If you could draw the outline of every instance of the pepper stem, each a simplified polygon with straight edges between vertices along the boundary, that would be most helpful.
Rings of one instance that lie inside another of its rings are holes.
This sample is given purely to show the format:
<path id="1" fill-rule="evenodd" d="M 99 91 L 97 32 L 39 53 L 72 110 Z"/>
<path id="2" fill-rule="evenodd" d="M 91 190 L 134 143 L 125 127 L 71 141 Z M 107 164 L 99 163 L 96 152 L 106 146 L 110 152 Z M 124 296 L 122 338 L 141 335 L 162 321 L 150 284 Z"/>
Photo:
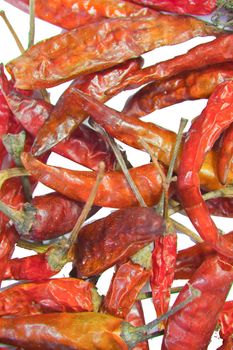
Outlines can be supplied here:
<path id="1" fill-rule="evenodd" d="M 20 239 L 19 241 L 18 239 L 17 245 L 18 247 L 30 250 L 32 250 L 40 254 L 43 253 L 44 253 L 52 246 L 51 242 L 50 244 L 41 244 L 28 241 Z"/>
<path id="2" fill-rule="evenodd" d="M 0 189 L 5 181 L 11 178 L 21 176 L 29 176 L 29 174 L 27 170 L 23 168 L 13 168 L 9 169 L 5 169 L 1 171 L 0 172 Z"/>
<path id="3" fill-rule="evenodd" d="M 138 201 L 141 207 L 147 207 L 147 206 L 137 186 L 133 180 L 129 172 L 124 159 L 114 139 L 115 138 L 110 137 L 108 133 L 106 132 L 104 128 L 94 121 L 92 119 L 91 124 L 95 129 L 97 131 L 105 138 L 112 149 L 121 168 L 126 178 L 131 189 Z"/>
<path id="4" fill-rule="evenodd" d="M 0 15 L 4 21 L 9 30 L 13 37 L 18 48 L 21 53 L 25 53 L 23 52 L 25 51 L 23 46 L 18 36 L 10 22 L 7 17 L 4 11 L 0 11 Z"/>
<path id="5" fill-rule="evenodd" d="M 88 199 L 73 229 L 69 238 L 63 238 L 55 245 L 53 245 L 48 255 L 48 262 L 51 268 L 56 271 L 62 268 L 68 261 L 72 261 L 73 259 L 74 247 L 77 240 L 78 235 L 83 224 L 93 204 L 100 184 L 104 176 L 105 167 L 105 163 L 101 161 L 99 164 L 99 170 L 96 179 L 96 181 L 91 191 Z"/>
<path id="6" fill-rule="evenodd" d="M 137 300 L 143 300 L 147 299 L 152 298 L 152 292 L 140 292 L 137 297 Z M 171 289 L 171 294 L 175 294 L 180 292 L 181 291 L 183 287 L 174 287 L 172 288 Z"/>
<path id="7" fill-rule="evenodd" d="M 30 48 L 33 44 L 34 46 L 35 34 L 35 0 L 29 0 L 29 9 L 30 19 L 29 24 L 30 22 L 29 31 L 28 48 Z"/>
<path id="8" fill-rule="evenodd" d="M 190 238 L 191 238 L 191 240 L 198 243 L 202 243 L 203 241 L 197 234 L 185 226 L 181 224 L 173 219 L 170 218 L 170 221 L 178 231 L 184 234 Z"/>
<path id="9" fill-rule="evenodd" d="M 133 349 L 137 344 L 141 342 L 151 338 L 153 334 L 158 334 L 156 333 L 158 332 L 154 333 L 154 332 L 157 326 L 163 321 L 167 319 L 174 314 L 182 309 L 196 298 L 201 296 L 201 294 L 200 290 L 195 288 L 191 285 L 189 285 L 189 287 L 190 295 L 182 302 L 173 307 L 173 308 L 166 313 L 160 317 L 144 326 L 136 327 L 134 327 L 125 321 L 122 326 L 121 336 L 127 344 L 129 348 L 129 349 Z"/>
<path id="10" fill-rule="evenodd" d="M 23 131 L 18 134 L 11 134 L 9 133 L 2 136 L 2 140 L 5 147 L 7 151 L 10 155 L 14 162 L 17 167 L 22 167 L 23 165 L 20 156 L 24 149 L 26 137 L 26 133 Z M 25 197 L 28 202 L 30 202 L 32 198 L 32 194 L 31 185 L 29 179 L 26 177 L 22 177 L 22 181 Z"/>

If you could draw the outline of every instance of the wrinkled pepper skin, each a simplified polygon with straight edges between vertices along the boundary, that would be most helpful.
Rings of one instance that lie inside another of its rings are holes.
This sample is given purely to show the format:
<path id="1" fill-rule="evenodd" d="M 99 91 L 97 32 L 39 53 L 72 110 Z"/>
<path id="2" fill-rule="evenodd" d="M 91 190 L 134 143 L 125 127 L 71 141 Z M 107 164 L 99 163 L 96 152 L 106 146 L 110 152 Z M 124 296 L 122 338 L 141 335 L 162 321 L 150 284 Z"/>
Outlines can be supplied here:
<path id="1" fill-rule="evenodd" d="M 233 346 L 233 340 L 232 336 L 227 339 L 224 339 L 223 341 L 223 345 L 219 348 L 217 349 L 220 350 L 232 350 Z"/>
<path id="2" fill-rule="evenodd" d="M 98 165 L 101 160 L 104 160 L 106 165 L 106 169 L 111 170 L 115 168 L 116 161 L 113 153 L 102 137 L 102 136 L 98 134 L 86 126 L 82 124 L 78 129 L 71 134 L 70 137 L 65 140 L 52 149 L 52 151 L 94 170 L 98 170 Z M 0 70 L 0 85 L 8 104 L 16 119 L 29 134 L 35 137 L 40 129 L 48 118 L 53 108 L 53 106 L 45 101 L 36 99 L 31 96 L 24 96 L 20 93 L 11 87 L 4 73 L 3 69 Z"/>
<path id="3" fill-rule="evenodd" d="M 126 115 L 104 105 L 98 101 L 78 90 L 74 89 L 77 95 L 77 99 L 83 98 L 83 107 L 92 117 L 99 124 L 113 137 L 123 142 L 132 147 L 139 149 L 144 150 L 140 140 L 142 138 L 150 145 L 157 156 L 158 160 L 168 166 L 170 163 L 176 138 L 176 134 L 152 123 L 141 121 L 140 119 L 129 117 Z M 216 170 L 216 152 L 213 150 L 206 155 L 204 163 L 199 174 L 202 188 L 208 190 L 216 189 L 222 187 L 217 177 Z M 229 182 L 233 181 L 232 167 L 228 180 Z M 175 171 L 177 171 L 180 158 L 180 153 L 175 166 Z"/>
<path id="4" fill-rule="evenodd" d="M 207 349 L 218 320 L 219 315 L 224 305 L 225 301 L 233 280 L 233 267 L 232 262 L 224 260 L 216 255 L 204 261 L 197 271 L 193 275 L 189 282 L 193 287 L 200 290 L 201 296 L 197 297 L 182 309 L 173 315 L 169 317 L 168 323 L 163 340 L 162 350 L 186 350 L 190 348 L 193 350 L 203 350 Z M 185 300 L 190 293 L 188 283 L 178 295 L 174 305 L 176 305 Z"/>
<path id="5" fill-rule="evenodd" d="M 98 313 L 82 312 L 84 313 L 69 313 L 38 315 L 13 318 L 0 318 L 0 341 L 7 344 L 21 346 L 25 349 L 64 350 L 122 350 L 128 350 L 126 343 L 121 339 L 120 335 L 121 327 L 123 320 L 112 316 Z"/>
<path id="6" fill-rule="evenodd" d="M 160 46 L 180 43 L 197 36 L 213 34 L 217 32 L 214 28 L 205 23 L 191 17 L 170 15 L 158 14 L 152 17 L 109 19 L 84 26 L 64 33 L 38 43 L 27 50 L 24 54 L 8 63 L 6 67 L 15 82 L 15 87 L 30 90 L 51 87 L 72 79 L 83 73 L 91 73 L 112 67 L 129 59 L 137 57 L 146 52 Z"/>
<path id="7" fill-rule="evenodd" d="M 154 11 L 125 1 L 105 0 L 77 1 L 77 0 L 41 0 L 35 2 L 35 13 L 37 17 L 65 29 L 73 29 L 81 26 L 87 24 L 98 21 L 104 18 L 113 18 L 133 16 L 134 17 L 139 17 L 149 15 L 153 15 Z M 7 2 L 28 13 L 29 11 L 29 0 L 6 0 Z"/>
<path id="8" fill-rule="evenodd" d="M 226 339 L 232 337 L 233 333 L 233 301 L 227 301 L 224 306 L 221 312 L 219 319 L 219 323 L 221 328 L 220 333 L 221 338 Z"/>
<path id="9" fill-rule="evenodd" d="M 75 171 L 67 169 L 53 167 L 42 163 L 28 153 L 24 153 L 21 158 L 25 167 L 30 173 L 34 177 L 39 181 L 67 197 L 79 201 L 86 202 L 90 192 L 95 182 L 97 176 L 95 172 L 83 171 Z M 119 171 L 110 171 L 105 174 L 103 180 L 99 186 L 97 194 L 94 201 L 94 205 L 115 208 L 123 208 L 137 206 L 138 203 L 123 173 Z M 161 178 L 152 163 L 131 169 L 129 171 L 147 205 L 150 206 L 158 202 L 162 192 L 162 187 Z M 64 186 L 64 181 L 66 182 L 66 186 Z"/>
<path id="10" fill-rule="evenodd" d="M 233 34 L 228 35 L 223 35 L 212 41 L 197 46 L 188 51 L 187 53 L 143 69 L 132 77 L 126 78 L 124 82 L 121 83 L 120 90 L 126 89 L 135 88 L 147 83 L 163 80 L 181 73 L 184 71 L 192 71 L 195 66 L 195 70 L 206 67 L 209 65 L 232 62 L 233 56 L 233 51 L 232 47 L 233 41 Z M 109 90 L 107 93 L 117 93 L 118 89 L 116 87 Z"/>
<path id="11" fill-rule="evenodd" d="M 113 96 L 104 94 L 107 89 L 116 85 L 120 85 L 121 81 L 126 77 L 136 73 L 141 68 L 144 60 L 140 57 L 128 61 L 117 66 L 103 71 L 78 77 L 63 93 L 54 107 L 51 111 L 48 119 L 42 127 L 38 131 L 31 151 L 36 155 L 39 155 L 43 153 L 71 134 L 73 130 L 77 128 L 88 116 L 88 114 L 82 107 L 82 101 L 78 102 L 76 96 L 73 96 L 72 88 L 76 88 L 94 97 L 100 101 L 105 102 Z"/>
<path id="12" fill-rule="evenodd" d="M 181 14 L 204 15 L 205 15 L 209 14 L 215 10 L 216 6 L 216 0 L 161 0 L 163 1 L 155 0 L 129 0 L 136 3 L 137 3 L 141 5 L 148 6 L 157 10 L 162 11 L 172 12 Z"/>
<path id="13" fill-rule="evenodd" d="M 226 184 L 229 171 L 229 170 L 231 166 L 233 155 L 233 124 L 231 124 L 222 136 L 219 148 L 218 156 L 217 169 L 218 177 L 219 179 L 222 184 Z"/>
<path id="14" fill-rule="evenodd" d="M 129 116 L 140 118 L 156 110 L 178 103 L 188 100 L 193 100 L 207 98 L 211 95 L 217 85 L 233 77 L 233 63 L 229 63 L 224 65 L 214 65 L 197 71 L 185 72 L 166 80 L 160 82 L 150 83 L 137 92 L 127 100 L 123 112 Z"/>
<path id="15" fill-rule="evenodd" d="M 177 234 L 170 229 L 168 233 L 167 231 L 164 236 L 158 238 L 154 241 L 155 245 L 154 249 L 152 253 L 152 269 L 150 281 L 150 285 L 152 293 L 152 298 L 153 302 L 156 312 L 157 318 L 161 316 L 167 312 L 169 308 L 170 298 L 170 291 L 174 278 L 176 262 L 177 254 Z"/>
<path id="16" fill-rule="evenodd" d="M 26 239 L 37 241 L 47 240 L 55 238 L 60 236 L 71 231 L 75 224 L 82 211 L 84 204 L 69 199 L 57 193 L 52 193 L 42 196 L 34 197 L 31 203 L 35 210 L 35 216 L 29 231 L 27 232 L 25 231 L 21 233 L 21 238 L 22 236 Z"/>
<path id="17" fill-rule="evenodd" d="M 73 312 L 94 311 L 94 307 L 92 297 L 92 289 L 95 287 L 89 282 L 78 279 L 66 278 L 62 278 L 58 279 L 53 279 L 41 282 L 36 282 L 24 284 L 18 284 L 10 287 L 0 292 L 0 316 L 20 316 L 56 312 Z"/>
<path id="18" fill-rule="evenodd" d="M 206 107 L 201 114 L 192 124 L 186 136 L 186 140 L 183 149 L 178 171 L 177 192 L 181 203 L 194 226 L 202 238 L 213 246 L 217 251 L 226 256 L 233 258 L 233 245 L 224 244 L 223 236 L 219 232 L 210 215 L 207 207 L 202 197 L 200 190 L 200 183 L 198 174 L 200 170 L 206 154 L 212 148 L 214 143 L 223 131 L 231 124 L 233 116 L 233 82 L 229 81 L 218 85 L 214 92 L 211 96 Z"/>
<path id="19" fill-rule="evenodd" d="M 207 201 L 206 200 L 206 204 L 211 215 L 213 215 L 231 218 L 233 217 L 233 199 L 231 198 L 223 198 L 219 197 L 221 198 L 214 198 Z"/>
<path id="20" fill-rule="evenodd" d="M 130 323 L 134 326 L 136 327 L 139 326 L 143 326 L 145 323 L 144 315 L 143 310 L 141 303 L 141 301 L 136 301 L 136 302 L 133 307 L 130 311 L 128 315 L 126 317 L 126 321 Z M 149 346 L 147 341 L 146 341 L 136 345 L 132 350 L 149 350 Z"/>
<path id="21" fill-rule="evenodd" d="M 135 302 L 138 294 L 149 279 L 150 271 L 145 269 L 141 266 L 130 261 L 121 264 L 117 269 L 112 278 L 111 284 L 105 297 L 100 311 L 125 319 L 129 313 Z"/>
<path id="22" fill-rule="evenodd" d="M 134 254 L 148 243 L 152 242 L 156 237 L 164 233 L 164 226 L 163 219 L 151 209 L 147 208 L 136 207 L 127 209 L 118 210 L 105 217 L 83 227 L 79 233 L 75 249 L 75 260 L 74 264 L 77 271 L 77 277 L 85 277 L 94 276 L 104 271 L 108 268 L 120 262 L 124 261 Z"/>
<path id="23" fill-rule="evenodd" d="M 4 271 L 4 279 L 6 280 L 11 279 L 15 280 L 36 281 L 41 281 L 45 279 L 48 279 L 53 276 L 60 272 L 60 269 L 55 269 L 48 263 L 49 257 L 49 250 L 45 253 L 39 254 L 22 258 L 16 258 L 12 259 L 7 262 L 6 267 Z"/>

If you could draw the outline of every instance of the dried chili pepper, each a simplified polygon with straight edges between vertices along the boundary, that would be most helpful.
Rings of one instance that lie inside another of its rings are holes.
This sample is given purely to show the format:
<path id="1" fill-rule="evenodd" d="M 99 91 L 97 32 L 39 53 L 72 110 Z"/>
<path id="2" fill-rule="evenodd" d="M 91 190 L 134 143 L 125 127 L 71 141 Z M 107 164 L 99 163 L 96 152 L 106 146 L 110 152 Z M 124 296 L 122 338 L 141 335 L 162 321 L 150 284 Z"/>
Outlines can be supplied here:
<path id="1" fill-rule="evenodd" d="M 136 17 L 149 15 L 153 15 L 154 11 L 125 1 L 103 0 L 92 0 L 87 2 L 83 1 L 79 2 L 75 0 L 48 0 L 50 1 L 41 0 L 35 2 L 35 12 L 36 16 L 55 25 L 59 26 L 66 29 L 73 29 L 83 25 L 98 21 L 104 18 L 114 18 L 131 16 Z M 26 12 L 29 12 L 29 0 L 5 0 L 9 3 Z"/>
<path id="2" fill-rule="evenodd" d="M 122 209 L 114 212 L 108 216 L 83 227 L 80 232 L 76 243 L 75 254 L 75 260 L 74 264 L 76 268 L 78 277 L 86 277 L 96 275 L 104 271 L 115 264 L 124 261 L 146 245 L 154 240 L 156 236 L 161 235 L 164 230 L 163 219 L 151 209 L 147 208 L 137 208 Z"/>
<path id="3" fill-rule="evenodd" d="M 227 182 L 227 179 L 230 167 L 232 162 L 233 152 L 233 141 L 232 143 L 233 135 L 233 125 L 230 125 L 228 129 L 226 130 L 222 136 L 219 148 L 217 167 L 217 169 L 218 177 L 221 183 L 224 184 Z"/>
<path id="4" fill-rule="evenodd" d="M 233 81 L 228 81 L 219 85 L 211 96 L 206 107 L 200 116 L 195 119 L 186 137 L 186 141 L 183 148 L 178 174 L 177 188 L 179 197 L 182 205 L 201 237 L 212 245 L 216 250 L 229 257 L 233 256 L 233 245 L 225 245 L 223 238 L 217 229 L 209 214 L 207 207 L 201 195 L 199 188 L 199 180 L 198 173 L 204 160 L 206 154 L 212 147 L 215 141 L 223 130 L 227 128 L 232 121 L 233 111 L 232 96 L 233 98 Z"/>
<path id="5" fill-rule="evenodd" d="M 233 344 L 233 340 L 232 336 L 227 339 L 224 339 L 223 341 L 223 345 L 217 349 L 220 350 L 232 350 Z"/>
<path id="6" fill-rule="evenodd" d="M 34 177 L 39 181 L 60 193 L 72 199 L 85 202 L 96 178 L 96 174 L 94 172 L 80 171 L 76 171 L 49 166 L 42 163 L 28 153 L 24 153 L 21 158 L 25 167 L 30 173 Z M 103 180 L 99 188 L 94 204 L 100 206 L 118 208 L 137 206 L 138 204 L 137 200 L 132 192 L 130 187 L 123 173 L 119 171 L 108 171 L 105 175 Z M 162 188 L 161 183 L 161 179 L 159 175 L 155 170 L 153 164 L 149 164 L 134 168 L 129 170 L 132 177 L 139 189 L 147 205 L 150 206 L 158 202 L 161 195 Z M 64 178 L 66 182 L 66 186 L 64 186 Z"/>
<path id="7" fill-rule="evenodd" d="M 126 317 L 126 321 L 130 323 L 131 325 L 136 326 L 141 326 L 145 324 L 144 314 L 143 311 L 142 306 L 140 301 L 137 301 L 132 308 L 129 313 Z M 142 342 L 138 344 L 131 350 L 149 350 L 149 347 L 148 342 Z"/>
<path id="8" fill-rule="evenodd" d="M 72 160 L 95 170 L 97 170 L 100 161 L 104 159 L 107 169 L 114 169 L 116 162 L 115 158 L 112 152 L 106 144 L 101 136 L 96 134 L 94 131 L 84 125 L 82 125 L 68 138 L 51 150 L 57 153 Z M 23 96 L 14 89 L 11 89 L 3 70 L 2 65 L 0 68 L 0 85 L 8 104 L 17 120 L 34 138 L 37 135 L 38 131 L 44 123 L 52 110 L 53 106 L 44 100 L 39 100 L 32 97 L 27 97 Z"/>
<path id="9" fill-rule="evenodd" d="M 221 338 L 226 339 L 227 339 L 233 335 L 233 301 L 227 301 L 224 306 L 221 312 L 219 319 L 219 323 L 221 327 L 220 334 Z"/>
<path id="10" fill-rule="evenodd" d="M 213 215 L 231 218 L 233 215 L 232 208 L 233 210 L 233 202 L 232 198 L 215 198 L 207 201 L 206 200 L 206 204 L 211 215 Z"/>
<path id="11" fill-rule="evenodd" d="M 163 45 L 176 44 L 196 36 L 214 34 L 218 32 L 214 27 L 191 17 L 177 17 L 173 15 L 166 15 L 157 13 L 154 17 L 110 19 L 84 26 L 43 41 L 33 46 L 29 49 L 21 56 L 13 60 L 5 66 L 15 81 L 15 86 L 22 89 L 31 89 L 51 87 L 72 79 L 83 73 L 91 73 L 112 67 L 131 58 L 135 58 L 146 52 Z"/>
<path id="12" fill-rule="evenodd" d="M 157 10 L 161 11 L 165 11 L 177 13 L 181 14 L 204 15 L 210 14 L 212 12 L 216 9 L 216 0 L 196 0 L 192 1 L 188 0 L 161 0 L 163 1 L 155 0 L 129 0 L 136 3 L 137 3 L 141 5 L 148 6 Z"/>
<path id="13" fill-rule="evenodd" d="M 201 44 L 191 49 L 187 53 L 157 64 L 148 67 L 143 69 L 132 77 L 126 78 L 124 82 L 122 82 L 119 88 L 121 92 L 124 89 L 136 88 L 144 84 L 169 78 L 185 71 L 193 70 L 195 66 L 195 70 L 206 67 L 209 65 L 230 62 L 232 62 L 233 57 L 232 44 L 233 38 L 233 35 L 223 35 L 212 41 L 207 43 Z M 117 85 L 115 88 L 110 89 L 107 93 L 118 93 Z M 202 53 L 205 52 L 205 55 Z"/>
<path id="14" fill-rule="evenodd" d="M 205 98 L 209 98 L 215 87 L 222 82 L 233 77 L 233 66 L 231 62 L 224 65 L 213 65 L 197 71 L 185 72 L 164 81 L 151 83 L 141 89 L 128 99 L 124 107 L 123 112 L 128 116 L 141 117 L 154 111 L 186 100 L 191 100 Z"/>
<path id="15" fill-rule="evenodd" d="M 50 113 L 49 118 L 37 133 L 32 150 L 35 155 L 39 155 L 46 151 L 53 146 L 65 138 L 88 117 L 88 113 L 83 110 L 82 105 L 82 101 L 78 102 L 76 97 L 73 96 L 72 89 L 74 87 L 96 98 L 100 101 L 104 102 L 111 98 L 111 95 L 105 95 L 105 91 L 116 84 L 119 85 L 124 78 L 137 72 L 141 67 L 143 63 L 143 59 L 141 57 L 127 61 L 117 66 L 103 71 L 79 77 L 65 91 L 61 96 L 55 106 Z"/>
<path id="16" fill-rule="evenodd" d="M 153 302 L 156 312 L 157 317 L 159 317 L 168 311 L 169 307 L 170 297 L 170 289 L 174 279 L 175 271 L 176 260 L 177 240 L 177 234 L 171 228 L 163 237 L 158 237 L 155 241 L 155 246 L 154 250 L 152 254 L 152 272 L 150 282 L 152 293 L 152 298 Z"/>
<path id="17" fill-rule="evenodd" d="M 38 282 L 14 285 L 0 292 L 0 316 L 20 316 L 56 312 L 73 312 L 94 311 L 98 311 L 100 299 L 94 286 L 89 282 L 78 279 L 66 278 L 62 278 L 58 279 L 54 279 Z"/>
<path id="18" fill-rule="evenodd" d="M 30 240 L 37 241 L 47 240 L 58 237 L 72 230 L 83 208 L 83 204 L 64 197 L 57 193 L 51 193 L 46 195 L 34 197 L 29 205 L 29 203 L 24 204 L 23 210 L 17 211 L 0 201 L 0 210 L 12 220 L 15 224 L 15 226 L 20 236 Z M 97 211 L 94 207 L 90 214 L 91 215 Z M 54 220 L 50 220 L 52 216 Z"/>
<path id="19" fill-rule="evenodd" d="M 219 315 L 231 286 L 233 279 L 233 267 L 232 262 L 224 260 L 218 256 L 214 256 L 204 261 L 197 271 L 196 271 L 188 283 L 200 291 L 201 295 L 181 310 L 169 318 L 163 341 L 162 349 L 178 349 L 180 350 L 190 348 L 194 350 L 206 349 L 210 341 L 213 332 L 217 323 Z M 180 303 L 189 294 L 188 290 L 189 288 L 187 284 L 180 293 L 174 305 Z"/>
<path id="20" fill-rule="evenodd" d="M 102 312 L 108 313 L 118 317 L 124 318 L 128 315 L 136 300 L 138 294 L 149 279 L 150 271 L 145 269 L 140 264 L 134 264 L 131 260 L 119 266 L 112 279 L 110 286 L 106 295 L 104 298 L 103 303 L 101 307 Z"/>
<path id="21" fill-rule="evenodd" d="M 95 121 L 101 125 L 113 137 L 135 148 L 144 149 L 141 143 L 142 137 L 148 144 L 152 145 L 154 151 L 160 161 L 169 166 L 171 160 L 176 138 L 176 134 L 170 131 L 164 129 L 152 123 L 142 121 L 138 119 L 130 117 L 122 113 L 116 111 L 102 104 L 98 101 L 78 90 L 74 89 L 78 96 L 78 102 L 82 97 L 83 101 L 83 109 L 89 112 Z M 203 189 L 216 189 L 222 186 L 219 182 L 215 173 L 216 154 L 213 150 L 206 155 L 204 163 L 199 174 L 201 183 Z M 233 178 L 232 171 L 229 175 L 228 181 L 231 182 Z M 179 161 L 179 156 L 175 166 L 175 171 L 177 170 Z"/>

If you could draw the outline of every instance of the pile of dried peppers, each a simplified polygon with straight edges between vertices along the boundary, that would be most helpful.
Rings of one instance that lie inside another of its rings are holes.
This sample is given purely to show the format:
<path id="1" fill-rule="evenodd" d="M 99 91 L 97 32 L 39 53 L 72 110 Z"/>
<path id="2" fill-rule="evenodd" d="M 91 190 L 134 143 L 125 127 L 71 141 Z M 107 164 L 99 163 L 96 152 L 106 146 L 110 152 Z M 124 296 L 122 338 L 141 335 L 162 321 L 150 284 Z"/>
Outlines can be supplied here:
<path id="1" fill-rule="evenodd" d="M 233 282 L 233 231 L 225 233 L 217 227 L 211 215 L 233 218 L 233 34 L 228 20 L 232 15 L 233 1 L 199 0 L 118 0 L 6 0 L 12 5 L 29 14 L 30 25 L 28 49 L 24 48 L 7 17 L 7 13 L 0 11 L 1 26 L 7 25 L 21 51 L 19 56 L 0 66 L 0 283 L 14 279 L 14 284 L 0 290 L 0 349 L 87 350 L 150 350 L 149 339 L 162 336 L 161 350 L 203 350 L 208 348 L 212 336 L 218 332 L 221 350 L 233 350 L 233 304 L 231 287 Z M 146 122 L 141 118 L 154 111 L 182 102 L 206 98 L 206 106 L 187 128 L 187 121 L 182 120 L 177 134 L 152 122 Z M 162 46 L 180 44 L 192 38 L 214 36 L 212 41 L 198 45 L 185 53 L 145 68 L 142 55 Z M 62 33 L 34 44 L 35 16 L 62 28 Z M 150 155 L 150 162 L 134 168 L 116 140 Z M 141 87 L 130 96 L 121 113 L 103 104 L 123 90 Z M 46 164 L 52 151 L 89 169 L 85 170 L 72 170 Z M 110 268 L 114 270 L 107 292 L 101 296 L 98 288 L 102 274 Z M 54 105 L 47 90 L 65 82 L 71 82 Z M 143 299 L 151 299 L 151 310 L 156 311 L 156 319 L 146 325 L 143 309 Z M 188 216 L 193 226 L 193 231 L 173 219 L 173 213 Z M 49 187 L 54 192 L 38 196 L 34 196 L 34 190 L 39 182 Z M 190 238 L 190 247 L 180 251 L 178 243 L 180 231 Z M 16 246 L 34 251 L 30 256 L 15 258 L 13 254 Z M 73 263 L 68 277 L 55 277 L 67 263 Z M 94 216 L 102 208 L 113 208 L 106 217 Z M 173 304 L 172 294 L 177 296 Z"/>

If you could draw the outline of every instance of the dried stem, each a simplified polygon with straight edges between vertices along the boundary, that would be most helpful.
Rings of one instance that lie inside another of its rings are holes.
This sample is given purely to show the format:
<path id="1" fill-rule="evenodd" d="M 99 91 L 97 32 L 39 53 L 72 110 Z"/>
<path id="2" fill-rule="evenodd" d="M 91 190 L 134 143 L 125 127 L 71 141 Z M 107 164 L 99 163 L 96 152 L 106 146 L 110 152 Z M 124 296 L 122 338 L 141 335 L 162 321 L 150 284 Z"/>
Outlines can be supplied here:
<path id="1" fill-rule="evenodd" d="M 101 126 L 94 121 L 92 119 L 91 124 L 95 129 L 97 131 L 105 138 L 112 149 L 121 168 L 126 178 L 131 189 L 138 201 L 141 207 L 147 207 L 147 206 L 138 188 L 132 178 L 129 172 L 124 159 L 123 158 L 121 153 L 114 139 L 111 137 L 109 135 L 102 126 Z"/>
<path id="2" fill-rule="evenodd" d="M 189 229 L 185 226 L 179 223 L 173 219 L 170 218 L 170 220 L 177 230 L 181 232 L 187 236 L 193 241 L 196 243 L 202 243 L 203 241 L 198 235 L 191 230 Z"/>
<path id="3" fill-rule="evenodd" d="M 0 11 L 0 15 L 3 19 L 9 30 L 13 37 L 15 41 L 17 46 L 22 54 L 25 50 L 18 36 L 10 22 L 7 17 L 4 11 Z"/>
<path id="4" fill-rule="evenodd" d="M 30 175 L 26 169 L 22 168 L 10 168 L 12 169 L 7 169 L 0 171 L 0 189 L 5 181 L 11 178 L 21 176 L 28 176 Z"/>
<path id="5" fill-rule="evenodd" d="M 30 23 L 29 27 L 29 31 L 28 48 L 30 48 L 33 44 L 34 46 L 35 34 L 35 1 L 37 0 L 29 0 L 29 9 L 30 19 L 29 23 Z"/>
<path id="6" fill-rule="evenodd" d="M 152 298 L 152 292 L 142 292 L 138 294 L 137 300 L 143 300 L 147 299 Z M 175 294 L 180 292 L 181 291 L 183 287 L 174 287 L 172 288 L 171 289 L 171 294 Z"/>
<path id="7" fill-rule="evenodd" d="M 45 253 L 51 246 L 52 248 L 52 244 L 41 244 L 28 241 L 27 241 L 20 239 L 19 241 L 18 239 L 17 245 L 18 247 L 30 250 L 32 250 L 40 254 L 43 253 Z"/>

